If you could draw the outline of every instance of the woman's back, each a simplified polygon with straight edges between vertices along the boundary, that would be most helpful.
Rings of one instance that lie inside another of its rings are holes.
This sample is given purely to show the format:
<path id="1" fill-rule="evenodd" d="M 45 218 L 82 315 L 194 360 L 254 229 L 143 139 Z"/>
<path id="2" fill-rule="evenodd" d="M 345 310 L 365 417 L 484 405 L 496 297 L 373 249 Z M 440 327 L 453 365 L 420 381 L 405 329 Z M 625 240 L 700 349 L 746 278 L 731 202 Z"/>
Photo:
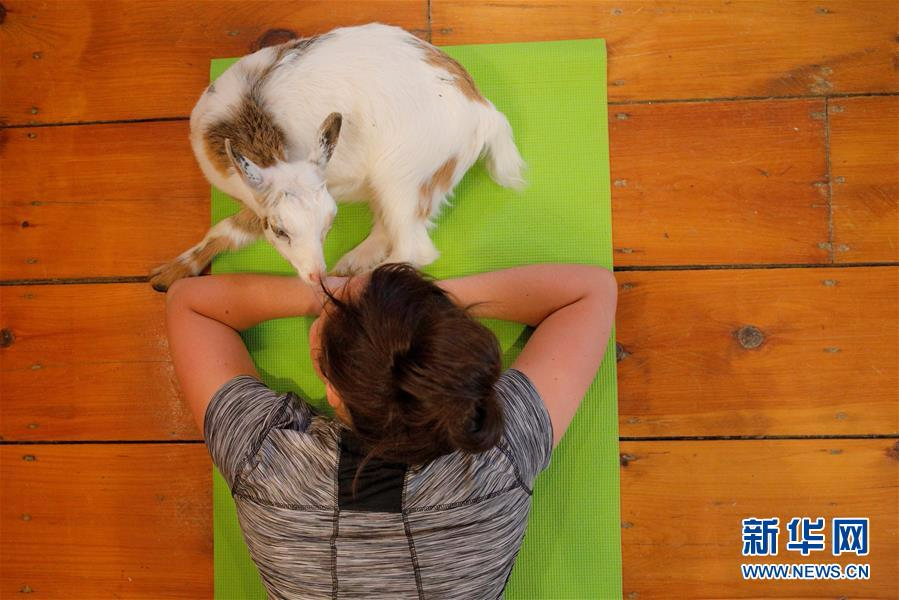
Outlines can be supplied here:
<path id="1" fill-rule="evenodd" d="M 525 532 L 534 478 L 548 465 L 553 445 L 552 423 L 544 403 L 528 376 L 511 367 L 504 371 L 494 387 L 503 410 L 504 432 L 497 446 L 478 455 L 456 451 L 418 466 L 373 459 L 367 462 L 352 490 L 358 467 L 366 453 L 346 425 L 318 414 L 295 393 L 277 394 L 252 376 L 240 375 L 225 383 L 213 397 L 206 412 L 204 428 L 210 454 L 231 489 L 246 542 L 271 598 L 427 597 L 494 598 L 501 596 Z"/>

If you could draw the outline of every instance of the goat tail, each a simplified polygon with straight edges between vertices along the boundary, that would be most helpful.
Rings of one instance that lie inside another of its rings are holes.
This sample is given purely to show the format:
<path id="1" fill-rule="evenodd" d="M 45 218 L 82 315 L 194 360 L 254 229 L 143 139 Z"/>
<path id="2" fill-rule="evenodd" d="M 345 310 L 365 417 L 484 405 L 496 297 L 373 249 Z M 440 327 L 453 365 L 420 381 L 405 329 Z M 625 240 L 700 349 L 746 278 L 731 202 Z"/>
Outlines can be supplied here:
<path id="1" fill-rule="evenodd" d="M 498 184 L 504 187 L 520 190 L 527 185 L 522 173 L 526 166 L 515 144 L 511 126 L 503 113 L 491 107 L 488 123 L 488 133 L 485 144 L 486 156 L 486 166 L 493 180 Z"/>

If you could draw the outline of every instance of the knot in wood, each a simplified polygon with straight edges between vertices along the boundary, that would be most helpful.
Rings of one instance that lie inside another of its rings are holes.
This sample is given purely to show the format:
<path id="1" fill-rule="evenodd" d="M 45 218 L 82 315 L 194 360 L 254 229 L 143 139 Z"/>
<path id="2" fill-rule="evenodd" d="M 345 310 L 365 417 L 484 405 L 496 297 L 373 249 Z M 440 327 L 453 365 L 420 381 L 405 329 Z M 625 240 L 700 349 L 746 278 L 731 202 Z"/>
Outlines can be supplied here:
<path id="1" fill-rule="evenodd" d="M 620 456 L 620 465 L 623 467 L 627 467 L 630 462 L 637 460 L 637 457 L 631 454 L 623 453 Z"/>
<path id="2" fill-rule="evenodd" d="M 762 345 L 765 341 L 765 337 L 762 331 L 756 327 L 751 325 L 745 325 L 735 332 L 735 337 L 744 349 L 753 349 Z"/>
<path id="3" fill-rule="evenodd" d="M 3 328 L 0 332 L 0 348 L 4 348 L 8 347 L 12 344 L 15 339 L 13 332 L 7 328 Z"/>
<path id="4" fill-rule="evenodd" d="M 616 343 L 616 362 L 620 362 L 629 356 L 630 356 L 630 352 L 628 352 L 624 346 L 617 342 Z"/>
<path id="5" fill-rule="evenodd" d="M 891 458 L 891 459 L 899 461 L 899 440 L 890 447 L 886 448 L 886 453 L 887 457 Z"/>
<path id="6" fill-rule="evenodd" d="M 253 43 L 252 48 L 254 52 L 266 47 L 278 45 L 292 40 L 297 39 L 298 35 L 294 31 L 287 29 L 270 29 L 264 33 Z"/>

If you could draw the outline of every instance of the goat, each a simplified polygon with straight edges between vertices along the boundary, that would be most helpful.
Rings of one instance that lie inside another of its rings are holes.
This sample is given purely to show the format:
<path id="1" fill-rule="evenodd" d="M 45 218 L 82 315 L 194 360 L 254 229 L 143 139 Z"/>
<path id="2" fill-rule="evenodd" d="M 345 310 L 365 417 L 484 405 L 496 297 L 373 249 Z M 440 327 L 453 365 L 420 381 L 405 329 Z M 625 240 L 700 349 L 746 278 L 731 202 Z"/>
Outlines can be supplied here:
<path id="1" fill-rule="evenodd" d="M 154 289 L 164 292 L 176 279 L 199 274 L 218 252 L 242 248 L 263 235 L 309 284 L 326 272 L 322 246 L 337 212 L 337 202 L 368 202 L 374 219 L 370 235 L 340 259 L 333 271 L 340 276 L 361 273 L 385 262 L 408 262 L 419 268 L 440 257 L 429 233 L 448 196 L 474 162 L 483 154 L 491 177 L 501 186 L 522 189 L 524 163 L 514 142 L 510 122 L 480 92 L 465 68 L 436 47 L 397 27 L 374 24 L 336 29 L 325 34 L 264 48 L 237 61 L 203 92 L 190 117 L 190 142 L 200 168 L 211 184 L 241 202 L 242 210 L 212 226 L 203 239 L 172 261 L 151 270 L 150 281 Z"/>

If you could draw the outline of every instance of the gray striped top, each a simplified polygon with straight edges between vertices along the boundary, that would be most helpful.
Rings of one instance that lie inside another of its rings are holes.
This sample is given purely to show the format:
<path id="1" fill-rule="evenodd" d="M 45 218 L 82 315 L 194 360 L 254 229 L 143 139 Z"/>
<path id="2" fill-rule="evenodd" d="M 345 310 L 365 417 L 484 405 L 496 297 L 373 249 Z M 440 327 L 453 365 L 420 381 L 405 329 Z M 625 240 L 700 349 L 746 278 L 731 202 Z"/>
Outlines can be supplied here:
<path id="1" fill-rule="evenodd" d="M 553 434 L 549 414 L 531 380 L 521 370 L 506 368 L 495 385 L 505 413 L 505 431 L 498 446 L 479 454 L 455 452 L 416 466 L 371 459 L 359 477 L 355 496 L 349 487 L 364 453 L 347 426 L 318 413 L 294 392 L 277 393 L 250 375 L 240 375 L 228 381 L 213 395 L 205 415 L 204 435 L 211 458 L 230 487 L 245 541 L 270 598 L 501 598 L 524 535 L 534 479 L 550 462 Z"/>

